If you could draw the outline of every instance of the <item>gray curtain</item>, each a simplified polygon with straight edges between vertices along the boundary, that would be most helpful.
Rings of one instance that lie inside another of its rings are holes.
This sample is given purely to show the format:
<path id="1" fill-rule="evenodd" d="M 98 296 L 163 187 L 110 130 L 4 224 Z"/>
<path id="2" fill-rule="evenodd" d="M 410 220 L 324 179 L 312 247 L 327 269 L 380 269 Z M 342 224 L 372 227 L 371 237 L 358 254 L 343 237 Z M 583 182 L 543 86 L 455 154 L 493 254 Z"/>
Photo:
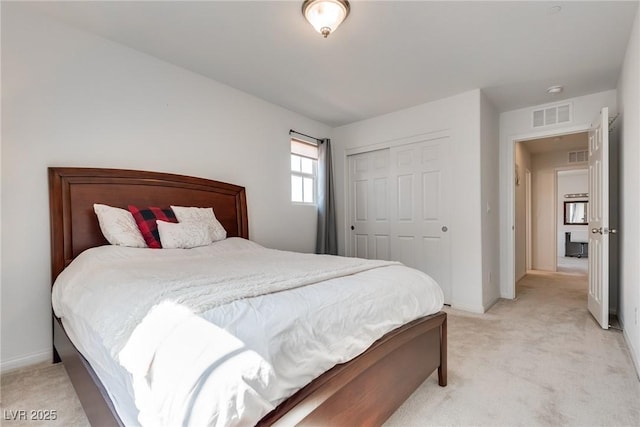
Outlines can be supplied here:
<path id="1" fill-rule="evenodd" d="M 322 139 L 318 146 L 318 218 L 316 248 L 316 253 L 321 254 L 326 254 L 337 255 L 337 234 L 334 191 L 331 148 L 330 143 L 330 139 Z"/>

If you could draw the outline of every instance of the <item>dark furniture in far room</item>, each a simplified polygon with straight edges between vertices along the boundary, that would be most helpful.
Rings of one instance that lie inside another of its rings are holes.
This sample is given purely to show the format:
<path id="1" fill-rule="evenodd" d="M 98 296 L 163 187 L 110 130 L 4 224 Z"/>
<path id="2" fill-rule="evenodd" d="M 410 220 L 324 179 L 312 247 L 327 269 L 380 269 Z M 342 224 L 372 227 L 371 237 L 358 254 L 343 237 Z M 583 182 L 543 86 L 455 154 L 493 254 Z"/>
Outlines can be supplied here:
<path id="1" fill-rule="evenodd" d="M 350 361 L 336 366 L 315 379 L 284 402 L 260 421 L 259 425 L 381 425 L 425 379 L 437 369 L 439 385 L 445 386 L 447 382 L 447 352 L 446 313 L 440 312 L 410 322 L 385 335 L 359 356 Z M 118 207 L 125 207 L 129 204 L 164 206 L 175 205 L 213 207 L 229 236 L 248 238 L 247 208 L 244 187 L 204 179 L 171 174 L 128 170 L 80 168 L 49 168 L 49 178 L 52 276 L 53 280 L 85 249 L 106 244 L 92 207 L 94 203 L 103 203 Z M 62 360 L 91 424 L 95 426 L 117 426 L 122 424 L 110 400 L 92 368 L 70 340 L 59 319 L 54 317 L 54 358 L 58 361 Z"/>
<path id="2" fill-rule="evenodd" d="M 571 232 L 565 232 L 565 256 L 567 257 L 588 258 L 588 242 L 575 242 L 571 241 Z"/>

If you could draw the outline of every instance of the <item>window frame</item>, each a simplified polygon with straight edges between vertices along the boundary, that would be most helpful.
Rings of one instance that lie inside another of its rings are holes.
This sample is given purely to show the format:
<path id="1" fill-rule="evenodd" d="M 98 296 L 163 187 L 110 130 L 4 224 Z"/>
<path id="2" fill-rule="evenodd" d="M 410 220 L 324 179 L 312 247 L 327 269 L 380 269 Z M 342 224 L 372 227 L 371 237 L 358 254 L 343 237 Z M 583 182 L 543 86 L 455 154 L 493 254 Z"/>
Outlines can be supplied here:
<path id="1" fill-rule="evenodd" d="M 290 190 L 290 199 L 293 204 L 297 204 L 311 206 L 317 205 L 317 190 L 318 168 L 318 145 L 295 138 L 290 138 L 291 147 L 290 152 L 290 173 L 291 177 Z M 312 179 L 312 192 L 311 197 L 312 201 L 305 201 L 305 179 Z M 293 180 L 294 176 L 300 178 L 300 188 L 301 200 L 294 200 L 294 184 Z M 312 172 L 303 172 L 303 168 L 302 164 L 304 158 L 311 160 Z M 299 159 L 299 170 L 294 170 L 294 157 Z M 296 150 L 295 146 L 301 149 L 301 145 L 308 146 L 302 150 Z M 315 151 L 315 158 L 312 154 L 311 151 Z"/>

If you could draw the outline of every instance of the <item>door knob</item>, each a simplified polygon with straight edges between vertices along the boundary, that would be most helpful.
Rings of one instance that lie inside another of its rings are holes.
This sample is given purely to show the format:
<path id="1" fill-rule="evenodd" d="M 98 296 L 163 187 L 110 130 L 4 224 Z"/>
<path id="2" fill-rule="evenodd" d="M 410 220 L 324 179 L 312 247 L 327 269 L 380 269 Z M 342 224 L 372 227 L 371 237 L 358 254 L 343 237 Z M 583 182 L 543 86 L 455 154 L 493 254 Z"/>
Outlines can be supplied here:
<path id="1" fill-rule="evenodd" d="M 355 228 L 353 225 L 349 228 L 352 230 L 356 229 Z"/>
<path id="2" fill-rule="evenodd" d="M 445 226 L 444 226 L 440 229 L 444 232 L 447 232 L 448 230 L 449 229 Z"/>
<path id="3" fill-rule="evenodd" d="M 600 229 L 596 228 L 591 229 L 592 234 L 598 234 L 598 233 L 602 234 L 602 227 L 598 228 Z"/>
<path id="4" fill-rule="evenodd" d="M 617 234 L 617 229 L 613 228 L 612 227 L 609 231 L 610 234 Z"/>

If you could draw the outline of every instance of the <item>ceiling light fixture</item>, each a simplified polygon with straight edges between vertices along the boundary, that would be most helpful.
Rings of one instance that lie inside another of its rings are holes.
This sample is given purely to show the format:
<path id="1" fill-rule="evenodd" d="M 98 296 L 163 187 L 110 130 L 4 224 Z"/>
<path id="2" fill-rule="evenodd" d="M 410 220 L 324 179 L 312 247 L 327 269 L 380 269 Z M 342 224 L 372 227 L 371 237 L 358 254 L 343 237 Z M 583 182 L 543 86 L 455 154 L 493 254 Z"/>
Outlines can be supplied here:
<path id="1" fill-rule="evenodd" d="M 547 92 L 550 94 L 558 94 L 562 92 L 563 90 L 563 86 L 558 85 L 556 86 L 552 86 L 547 89 Z"/>
<path id="2" fill-rule="evenodd" d="M 348 15 L 350 11 L 350 6 L 348 0 L 305 0 L 302 6 L 302 13 L 311 25 L 321 34 L 326 38 L 330 34 L 335 31 Z"/>

